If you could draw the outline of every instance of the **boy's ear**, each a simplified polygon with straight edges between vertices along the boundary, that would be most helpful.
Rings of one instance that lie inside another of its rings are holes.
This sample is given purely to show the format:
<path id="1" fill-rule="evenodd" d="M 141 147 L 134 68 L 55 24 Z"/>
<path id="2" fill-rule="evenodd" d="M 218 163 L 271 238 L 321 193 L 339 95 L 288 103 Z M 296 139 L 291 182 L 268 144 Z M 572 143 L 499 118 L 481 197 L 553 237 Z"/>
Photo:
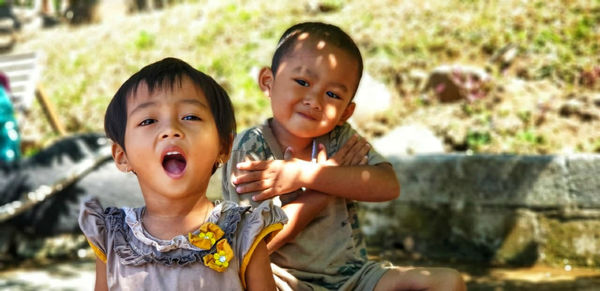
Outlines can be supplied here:
<path id="1" fill-rule="evenodd" d="M 258 81 L 259 86 L 266 96 L 270 97 L 270 93 L 272 86 L 274 78 L 273 72 L 272 72 L 271 68 L 267 67 L 263 67 L 259 72 Z"/>
<path id="2" fill-rule="evenodd" d="M 352 115 L 355 109 L 356 104 L 354 102 L 350 102 L 347 106 L 342 115 L 337 125 L 343 125 Z"/>
<path id="3" fill-rule="evenodd" d="M 116 165 L 119 170 L 126 173 L 133 169 L 130 166 L 125 152 L 121 146 L 113 142 L 112 147 L 112 155 Z"/>

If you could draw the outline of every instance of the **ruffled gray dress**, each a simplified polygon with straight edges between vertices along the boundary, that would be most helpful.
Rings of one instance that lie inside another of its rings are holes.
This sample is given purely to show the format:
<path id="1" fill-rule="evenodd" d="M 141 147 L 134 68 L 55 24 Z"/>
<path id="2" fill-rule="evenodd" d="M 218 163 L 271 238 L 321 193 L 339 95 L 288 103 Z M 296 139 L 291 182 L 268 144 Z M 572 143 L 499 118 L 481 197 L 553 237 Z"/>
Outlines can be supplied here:
<path id="1" fill-rule="evenodd" d="M 204 257 L 211 257 L 218 252 L 216 242 L 210 249 L 204 250 L 193 244 L 188 235 L 179 235 L 170 240 L 162 240 L 154 237 L 145 230 L 141 222 L 141 217 L 146 208 L 103 208 L 97 199 L 92 199 L 85 202 L 81 209 L 79 220 L 80 227 L 97 256 L 107 264 L 107 281 L 109 290 L 242 290 L 245 286 L 245 270 L 256 245 L 261 240 L 269 237 L 281 229 L 287 218 L 281 209 L 266 202 L 252 210 L 248 207 L 241 207 L 236 203 L 225 201 L 216 205 L 206 220 L 220 227 L 224 234 L 217 242 L 225 239 L 231 247 L 233 256 L 224 270 L 217 271 L 205 264 Z M 190 233 L 196 237 L 200 230 Z"/>

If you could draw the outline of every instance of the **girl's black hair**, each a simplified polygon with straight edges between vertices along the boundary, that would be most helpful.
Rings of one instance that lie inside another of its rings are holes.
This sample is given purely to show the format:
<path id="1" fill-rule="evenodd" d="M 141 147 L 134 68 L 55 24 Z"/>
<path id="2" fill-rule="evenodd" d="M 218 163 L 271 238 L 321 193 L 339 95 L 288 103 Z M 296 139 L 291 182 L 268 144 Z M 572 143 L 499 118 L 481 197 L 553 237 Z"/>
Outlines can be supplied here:
<path id="1" fill-rule="evenodd" d="M 271 69 L 275 75 L 281 62 L 287 55 L 294 46 L 300 36 L 307 34 L 307 38 L 312 39 L 324 40 L 325 42 L 345 51 L 355 58 L 358 63 L 358 78 L 360 81 L 363 70 L 363 60 L 359 49 L 356 44 L 348 34 L 338 27 L 334 25 L 320 22 L 304 22 L 292 26 L 284 32 L 279 41 L 272 59 Z"/>
<path id="2" fill-rule="evenodd" d="M 229 97 L 225 90 L 211 77 L 195 69 L 187 63 L 179 59 L 170 57 L 151 64 L 146 66 L 136 73 L 123 83 L 114 96 L 109 104 L 105 114 L 104 126 L 106 135 L 114 142 L 118 144 L 126 151 L 124 140 L 127 121 L 127 98 L 135 94 L 141 82 L 145 82 L 150 93 L 158 89 L 173 89 L 174 86 L 180 86 L 184 76 L 189 77 L 195 85 L 199 87 L 205 95 L 214 118 L 219 136 L 220 144 L 223 149 L 230 149 L 232 144 L 232 137 L 235 133 L 236 129 L 236 124 L 233 107 Z"/>

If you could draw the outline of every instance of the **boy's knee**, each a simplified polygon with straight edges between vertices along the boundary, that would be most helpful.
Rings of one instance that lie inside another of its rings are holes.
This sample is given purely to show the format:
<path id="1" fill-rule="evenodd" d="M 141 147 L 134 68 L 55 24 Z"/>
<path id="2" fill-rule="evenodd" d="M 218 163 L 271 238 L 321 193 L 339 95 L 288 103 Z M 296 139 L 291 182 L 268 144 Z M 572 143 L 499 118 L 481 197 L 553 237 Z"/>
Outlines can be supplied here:
<path id="1" fill-rule="evenodd" d="M 466 290 L 466 286 L 463 278 L 461 274 L 457 270 L 448 268 L 442 268 L 439 275 L 440 279 L 440 290 L 445 290 L 462 291 Z"/>

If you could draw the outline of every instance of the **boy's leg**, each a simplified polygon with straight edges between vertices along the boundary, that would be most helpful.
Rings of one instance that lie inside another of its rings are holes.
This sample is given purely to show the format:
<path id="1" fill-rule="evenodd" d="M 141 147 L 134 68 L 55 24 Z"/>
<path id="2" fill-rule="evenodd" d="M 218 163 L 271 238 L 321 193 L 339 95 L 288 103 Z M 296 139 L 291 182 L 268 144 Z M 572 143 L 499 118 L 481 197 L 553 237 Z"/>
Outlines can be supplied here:
<path id="1" fill-rule="evenodd" d="M 413 268 L 393 267 L 386 272 L 381 278 L 374 289 L 375 291 L 404 290 L 422 290 L 435 291 L 440 290 L 461 291 L 466 290 L 465 284 L 459 272 L 455 270 L 447 268 Z"/>

